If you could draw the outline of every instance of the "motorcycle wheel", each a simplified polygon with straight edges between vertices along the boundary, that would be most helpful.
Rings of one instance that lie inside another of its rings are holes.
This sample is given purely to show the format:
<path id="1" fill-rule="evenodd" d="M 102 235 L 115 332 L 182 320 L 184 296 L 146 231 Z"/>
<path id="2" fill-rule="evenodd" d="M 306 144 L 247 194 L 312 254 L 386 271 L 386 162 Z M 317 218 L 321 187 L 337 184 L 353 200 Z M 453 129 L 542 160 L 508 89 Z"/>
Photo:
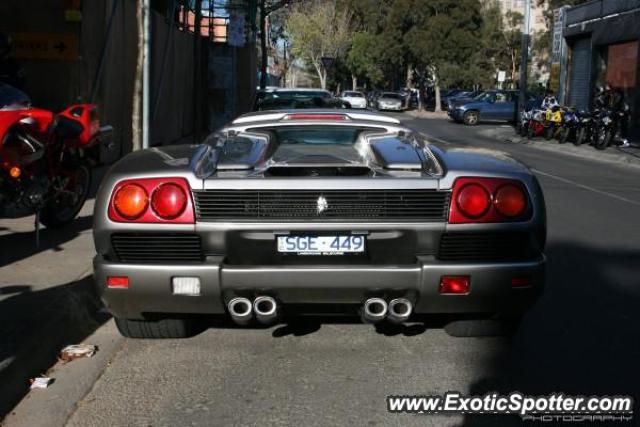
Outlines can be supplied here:
<path id="1" fill-rule="evenodd" d="M 534 126 L 530 125 L 529 126 L 527 132 L 527 138 L 530 140 L 534 138 L 536 133 L 535 130 Z"/>
<path id="2" fill-rule="evenodd" d="M 574 143 L 574 145 L 578 146 L 582 145 L 586 138 L 586 129 L 583 127 L 581 127 L 578 131 L 575 139 L 573 143 Z"/>
<path id="3" fill-rule="evenodd" d="M 55 228 L 63 226 L 72 221 L 77 215 L 87 199 L 89 193 L 91 182 L 91 172 L 89 168 L 86 164 L 82 163 L 71 172 L 70 181 L 66 188 L 50 200 L 40 212 L 40 222 L 48 228 Z"/>
<path id="4" fill-rule="evenodd" d="M 569 138 L 571 132 L 570 128 L 565 128 L 561 130 L 559 141 L 560 144 L 563 144 L 567 142 Z"/>
<path id="5" fill-rule="evenodd" d="M 553 136 L 554 132 L 554 128 L 552 126 L 550 126 L 546 128 L 545 127 L 544 136 L 546 140 L 551 140 Z"/>
<path id="6" fill-rule="evenodd" d="M 595 148 L 599 150 L 604 150 L 607 148 L 611 141 L 611 131 L 607 130 L 600 130 L 597 135 L 596 139 L 594 143 Z"/>

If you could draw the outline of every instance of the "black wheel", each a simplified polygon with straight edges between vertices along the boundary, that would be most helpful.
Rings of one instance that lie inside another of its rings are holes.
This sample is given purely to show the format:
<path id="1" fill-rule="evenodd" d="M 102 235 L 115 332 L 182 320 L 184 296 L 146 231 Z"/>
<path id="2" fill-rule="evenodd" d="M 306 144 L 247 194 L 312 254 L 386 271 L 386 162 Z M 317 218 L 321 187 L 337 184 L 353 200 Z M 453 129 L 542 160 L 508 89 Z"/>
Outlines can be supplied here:
<path id="1" fill-rule="evenodd" d="M 527 138 L 530 140 L 534 138 L 535 136 L 535 127 L 530 125 L 529 126 L 527 132 Z"/>
<path id="2" fill-rule="evenodd" d="M 81 163 L 65 176 L 61 178 L 60 184 L 62 187 L 57 192 L 56 196 L 51 199 L 40 212 L 40 222 L 47 227 L 51 228 L 55 228 L 63 226 L 72 221 L 77 215 L 86 201 L 89 193 L 91 182 L 91 172 L 87 164 Z"/>
<path id="3" fill-rule="evenodd" d="M 554 132 L 554 130 L 553 126 L 549 126 L 545 128 L 544 136 L 546 140 L 551 140 L 553 136 Z"/>
<path id="4" fill-rule="evenodd" d="M 464 124 L 471 126 L 477 125 L 479 120 L 479 115 L 477 111 L 468 111 L 464 113 L 463 120 Z"/>
<path id="5" fill-rule="evenodd" d="M 582 127 L 581 126 L 577 133 L 576 137 L 574 141 L 574 145 L 579 146 L 583 144 L 585 142 L 587 133 L 586 128 Z"/>
<path id="6" fill-rule="evenodd" d="M 192 336 L 195 330 L 194 321 L 189 318 L 165 318 L 157 320 L 133 320 L 114 317 L 117 328 L 121 335 L 128 338 L 168 339 L 173 338 L 184 338 Z"/>
<path id="7" fill-rule="evenodd" d="M 563 128 L 561 131 L 559 139 L 559 143 L 562 144 L 566 143 L 568 141 L 571 131 L 571 129 L 569 128 Z"/>
<path id="8" fill-rule="evenodd" d="M 522 125 L 520 128 L 520 136 L 522 137 L 526 137 L 528 133 L 528 125 Z"/>
<path id="9" fill-rule="evenodd" d="M 597 136 L 594 143 L 595 148 L 599 150 L 604 150 L 607 148 L 611 141 L 611 131 L 607 130 L 599 130 L 597 134 Z"/>

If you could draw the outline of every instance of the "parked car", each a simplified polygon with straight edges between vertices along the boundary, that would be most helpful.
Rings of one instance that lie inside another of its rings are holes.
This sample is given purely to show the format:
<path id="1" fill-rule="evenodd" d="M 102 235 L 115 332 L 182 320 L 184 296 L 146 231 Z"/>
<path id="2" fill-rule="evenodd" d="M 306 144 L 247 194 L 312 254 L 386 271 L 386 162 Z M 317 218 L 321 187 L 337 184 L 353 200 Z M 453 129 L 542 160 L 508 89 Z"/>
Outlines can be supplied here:
<path id="1" fill-rule="evenodd" d="M 520 92 L 513 90 L 493 90 L 484 92 L 471 100 L 455 104 L 454 108 L 448 111 L 449 116 L 455 121 L 464 123 L 468 125 L 475 125 L 484 120 L 493 121 L 505 121 L 510 122 L 516 120 L 517 106 L 517 100 Z M 540 105 L 540 100 L 530 96 L 527 102 L 526 109 L 528 110 Z"/>
<path id="2" fill-rule="evenodd" d="M 97 255 L 94 260 L 95 282 L 122 335 L 143 338 L 183 337 L 193 333 L 194 314 L 218 314 L 244 325 L 251 322 L 274 324 L 282 314 L 309 314 L 324 306 L 331 313 L 358 314 L 367 322 L 407 322 L 414 314 L 445 313 L 476 317 L 490 316 L 496 323 L 514 325 L 539 294 L 544 284 L 545 205 L 541 189 L 534 175 L 525 166 L 498 153 L 464 148 L 444 149 L 434 145 L 395 118 L 371 112 L 348 110 L 291 110 L 248 113 L 208 137 L 202 144 L 157 147 L 129 154 L 107 172 L 96 198 L 93 232 Z"/>
<path id="3" fill-rule="evenodd" d="M 349 103 L 352 108 L 358 108 L 362 109 L 367 108 L 367 100 L 363 93 L 358 91 L 345 91 L 340 94 L 339 98 L 345 102 Z"/>
<path id="4" fill-rule="evenodd" d="M 375 108 L 380 111 L 385 110 L 404 111 L 404 101 L 403 96 L 399 94 L 394 92 L 383 92 L 376 98 L 375 103 Z"/>
<path id="5" fill-rule="evenodd" d="M 447 98 L 446 103 L 446 108 L 442 108 L 447 111 L 455 108 L 455 105 L 460 104 L 471 101 L 479 95 L 485 91 L 464 91 L 452 96 Z"/>

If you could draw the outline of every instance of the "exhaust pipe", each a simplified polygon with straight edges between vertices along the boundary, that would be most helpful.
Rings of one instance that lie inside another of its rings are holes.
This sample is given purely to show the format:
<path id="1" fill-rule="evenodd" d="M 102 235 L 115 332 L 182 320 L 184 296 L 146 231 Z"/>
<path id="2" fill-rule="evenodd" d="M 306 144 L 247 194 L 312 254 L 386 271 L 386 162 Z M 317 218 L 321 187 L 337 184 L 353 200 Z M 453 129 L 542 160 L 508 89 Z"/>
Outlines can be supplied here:
<path id="1" fill-rule="evenodd" d="M 230 300 L 227 307 L 232 319 L 236 323 L 240 325 L 245 325 L 249 323 L 253 317 L 251 300 L 241 297 L 237 297 Z"/>
<path id="2" fill-rule="evenodd" d="M 267 324 L 273 323 L 276 319 L 278 314 L 277 311 L 277 304 L 274 298 L 269 296 L 259 296 L 254 300 L 253 305 L 253 311 L 255 312 L 256 318 L 260 323 Z"/>
<path id="3" fill-rule="evenodd" d="M 412 312 L 412 303 L 408 300 L 404 298 L 398 298 L 391 301 L 388 306 L 388 320 L 393 323 L 400 323 L 404 322 L 408 320 Z"/>
<path id="4" fill-rule="evenodd" d="M 387 313 L 387 304 L 385 300 L 380 298 L 369 298 L 364 303 L 362 316 L 365 321 L 373 323 L 381 321 L 386 317 Z"/>

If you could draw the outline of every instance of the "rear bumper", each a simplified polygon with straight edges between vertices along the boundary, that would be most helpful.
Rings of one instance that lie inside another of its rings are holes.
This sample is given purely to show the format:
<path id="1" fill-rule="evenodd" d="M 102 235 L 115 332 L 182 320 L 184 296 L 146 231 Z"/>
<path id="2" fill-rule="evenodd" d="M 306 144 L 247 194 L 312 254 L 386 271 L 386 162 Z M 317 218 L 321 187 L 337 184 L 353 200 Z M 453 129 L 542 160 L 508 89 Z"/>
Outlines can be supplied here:
<path id="1" fill-rule="evenodd" d="M 314 267 L 296 266 L 229 266 L 222 263 L 222 258 L 210 257 L 205 263 L 188 265 L 181 264 L 146 265 L 113 263 L 98 255 L 94 260 L 95 280 L 103 300 L 115 317 L 138 319 L 149 313 L 194 313 L 209 314 L 224 313 L 226 302 L 239 295 L 251 297 L 260 294 L 273 295 L 286 309 L 287 303 L 302 306 L 310 304 L 360 304 L 369 296 L 397 297 L 406 296 L 415 303 L 415 313 L 520 313 L 533 303 L 544 286 L 545 257 L 525 262 L 490 263 L 442 262 L 426 256 L 413 266 L 359 266 L 355 265 Z M 444 275 L 471 275 L 471 289 L 468 295 L 443 295 L 439 293 L 440 278 Z M 176 276 L 200 277 L 202 293 L 198 296 L 173 295 L 170 281 Z M 129 276 L 129 289 L 106 288 L 106 276 Z M 514 277 L 528 277 L 532 286 L 512 289 L 511 282 Z"/>

